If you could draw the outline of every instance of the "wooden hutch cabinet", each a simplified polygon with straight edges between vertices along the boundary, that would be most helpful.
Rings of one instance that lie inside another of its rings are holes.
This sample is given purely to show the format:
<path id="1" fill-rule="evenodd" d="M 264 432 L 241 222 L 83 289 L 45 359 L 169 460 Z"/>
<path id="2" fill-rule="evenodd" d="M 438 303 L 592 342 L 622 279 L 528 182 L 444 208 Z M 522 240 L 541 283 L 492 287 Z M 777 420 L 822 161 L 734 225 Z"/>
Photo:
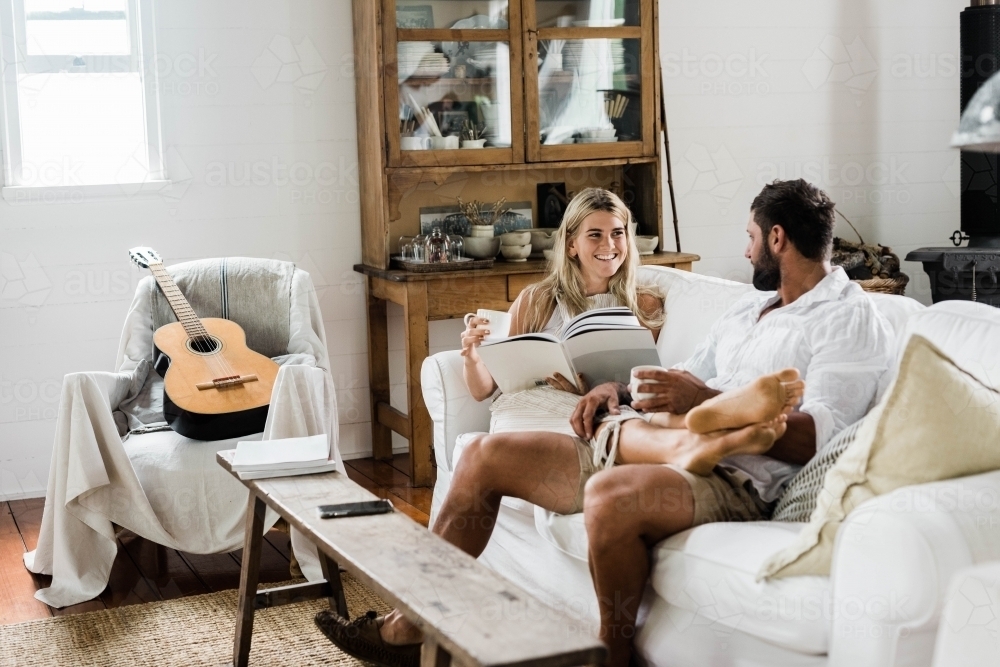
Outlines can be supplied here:
<path id="1" fill-rule="evenodd" d="M 633 211 L 640 235 L 663 237 L 656 0 L 354 0 L 353 10 L 363 262 L 354 269 L 366 276 L 373 448 L 376 459 L 392 457 L 391 432 L 399 433 L 410 441 L 410 484 L 423 487 L 433 483 L 432 426 L 420 392 L 420 368 L 428 353 L 428 321 L 459 317 L 480 307 L 506 310 L 524 287 L 543 277 L 545 261 L 509 263 L 499 257 L 491 269 L 421 274 L 390 268 L 390 257 L 398 252 L 398 238 L 420 234 L 420 209 L 464 200 L 530 202 L 536 227 L 542 218 L 536 195 L 538 183 L 563 183 L 568 194 L 593 185 L 617 191 Z M 386 319 L 387 301 L 404 307 L 408 402 L 406 414 L 390 406 Z M 644 263 L 690 268 L 697 255 L 662 251 L 643 257 Z M 462 145 L 469 130 L 484 141 Z"/>

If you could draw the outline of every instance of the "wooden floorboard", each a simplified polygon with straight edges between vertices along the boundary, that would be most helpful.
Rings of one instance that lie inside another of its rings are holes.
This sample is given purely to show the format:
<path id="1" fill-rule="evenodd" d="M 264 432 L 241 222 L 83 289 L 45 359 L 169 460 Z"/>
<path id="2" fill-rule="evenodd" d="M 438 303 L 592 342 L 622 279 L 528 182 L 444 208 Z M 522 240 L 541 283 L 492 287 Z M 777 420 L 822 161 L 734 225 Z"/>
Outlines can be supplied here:
<path id="1" fill-rule="evenodd" d="M 119 536 L 119 552 L 113 565 L 108 587 L 96 599 L 62 609 L 50 608 L 34 598 L 34 592 L 51 584 L 51 577 L 31 574 L 23 566 L 22 554 L 36 547 L 44 506 L 44 498 L 0 501 L 0 624 L 16 623 L 56 615 L 64 615 L 237 588 L 239 583 L 241 552 L 205 555 L 185 553 L 163 547 L 124 530 Z M 388 461 L 361 459 L 346 462 L 349 477 L 378 496 L 389 499 L 397 509 L 424 525 L 428 524 L 432 493 L 430 489 L 417 489 L 409 486 L 409 457 L 403 453 Z M 260 574 L 262 583 L 289 580 L 290 540 L 288 533 L 271 530 L 265 535 Z"/>
<path id="2" fill-rule="evenodd" d="M 360 459 L 345 462 L 349 478 L 381 498 L 389 499 L 395 508 L 426 527 L 429 522 L 430 503 L 428 499 L 425 505 L 413 504 L 408 499 L 410 487 L 394 487 L 380 484 L 371 477 L 376 476 L 386 480 L 391 474 L 386 472 L 383 467 L 390 467 L 386 464 L 381 462 L 375 462 L 371 459 Z"/>
<path id="3" fill-rule="evenodd" d="M 164 600 L 211 592 L 183 559 L 177 551 L 135 535 L 127 535 L 120 540 L 125 553 L 129 557 L 148 583 L 155 589 L 159 597 Z"/>
<path id="4" fill-rule="evenodd" d="M 25 552 L 25 547 L 8 503 L 3 501 L 0 505 L 0 624 L 7 624 L 36 619 L 50 617 L 51 613 L 48 606 L 40 602 L 33 597 L 37 587 L 31 574 L 24 567 L 22 557 Z"/>

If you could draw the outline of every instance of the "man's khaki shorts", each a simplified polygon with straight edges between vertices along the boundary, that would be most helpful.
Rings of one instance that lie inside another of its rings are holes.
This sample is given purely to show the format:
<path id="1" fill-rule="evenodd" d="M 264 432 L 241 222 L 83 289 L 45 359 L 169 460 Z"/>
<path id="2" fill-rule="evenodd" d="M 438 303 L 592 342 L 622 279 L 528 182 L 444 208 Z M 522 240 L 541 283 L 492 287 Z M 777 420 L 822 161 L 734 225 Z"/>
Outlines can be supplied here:
<path id="1" fill-rule="evenodd" d="M 692 526 L 713 522 L 767 520 L 774 509 L 774 503 L 768 503 L 761 499 L 750 478 L 742 471 L 723 465 L 717 465 L 709 476 L 697 475 L 673 464 L 663 464 L 683 477 L 691 489 L 694 501 L 694 517 Z M 572 513 L 583 511 L 585 485 L 592 476 L 605 468 L 594 461 L 594 444 L 578 437 L 574 437 L 581 470 L 579 485 Z"/>

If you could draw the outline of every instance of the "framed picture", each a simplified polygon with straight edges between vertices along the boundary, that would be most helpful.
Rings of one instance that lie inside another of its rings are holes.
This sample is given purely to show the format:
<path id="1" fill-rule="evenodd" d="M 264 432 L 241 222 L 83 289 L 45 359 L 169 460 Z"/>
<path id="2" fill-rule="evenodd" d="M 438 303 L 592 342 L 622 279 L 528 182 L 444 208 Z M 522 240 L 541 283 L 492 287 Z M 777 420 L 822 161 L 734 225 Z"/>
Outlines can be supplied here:
<path id="1" fill-rule="evenodd" d="M 538 183 L 537 188 L 537 202 L 539 214 L 539 227 L 550 228 L 558 228 L 561 223 L 568 201 L 565 183 Z"/>
<path id="2" fill-rule="evenodd" d="M 437 122 L 442 135 L 445 136 L 451 135 L 460 136 L 464 125 L 469 119 L 469 114 L 466 110 L 459 109 L 455 110 L 444 110 L 437 113 Z"/>
<path id="3" fill-rule="evenodd" d="M 431 233 L 434 227 L 440 227 L 444 234 L 468 236 L 471 232 L 470 224 L 467 218 L 460 210 L 458 206 L 440 206 L 438 207 L 424 207 L 419 209 L 420 233 L 425 235 Z"/>
<path id="4" fill-rule="evenodd" d="M 420 234 L 428 234 L 436 227 L 440 227 L 444 233 L 467 236 L 471 234 L 471 225 L 466 217 L 457 206 L 441 206 L 419 208 Z M 531 201 L 505 203 L 509 210 L 494 224 L 494 233 L 498 235 L 506 232 L 533 228 L 533 218 Z"/>
<path id="5" fill-rule="evenodd" d="M 433 13 L 433 9 L 431 5 L 404 5 L 396 4 L 396 28 L 407 29 L 434 28 Z"/>

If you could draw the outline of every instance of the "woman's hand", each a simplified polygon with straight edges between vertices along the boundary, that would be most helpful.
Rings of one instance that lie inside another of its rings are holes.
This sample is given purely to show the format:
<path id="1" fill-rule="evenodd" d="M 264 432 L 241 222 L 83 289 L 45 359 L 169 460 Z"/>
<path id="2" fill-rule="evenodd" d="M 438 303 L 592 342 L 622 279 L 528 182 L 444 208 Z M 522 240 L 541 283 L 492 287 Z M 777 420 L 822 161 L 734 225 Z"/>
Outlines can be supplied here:
<path id="1" fill-rule="evenodd" d="M 575 385 L 558 372 L 553 376 L 546 378 L 547 385 L 556 389 L 577 395 L 585 395 L 589 390 L 589 386 L 582 374 L 577 374 L 577 384 Z"/>
<path id="2" fill-rule="evenodd" d="M 462 348 L 461 355 L 471 361 L 479 361 L 479 357 L 477 349 L 484 339 L 490 332 L 488 327 L 489 323 L 488 319 L 479 317 L 474 315 L 467 315 L 465 319 L 466 328 L 461 335 Z"/>

